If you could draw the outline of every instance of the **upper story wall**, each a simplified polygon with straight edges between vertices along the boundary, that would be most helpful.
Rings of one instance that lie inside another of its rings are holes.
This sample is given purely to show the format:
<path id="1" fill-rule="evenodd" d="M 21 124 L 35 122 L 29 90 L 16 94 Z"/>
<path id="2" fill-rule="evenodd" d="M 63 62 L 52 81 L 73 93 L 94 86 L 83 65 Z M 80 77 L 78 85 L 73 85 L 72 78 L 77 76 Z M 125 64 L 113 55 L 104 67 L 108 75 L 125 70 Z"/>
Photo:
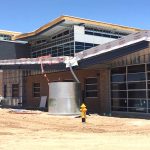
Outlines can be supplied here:
<path id="1" fill-rule="evenodd" d="M 115 38 L 110 38 L 99 36 L 85 34 L 85 27 L 83 26 L 79 26 L 75 25 L 74 28 L 74 40 L 79 42 L 90 43 L 98 44 L 102 44 L 115 40 Z"/>

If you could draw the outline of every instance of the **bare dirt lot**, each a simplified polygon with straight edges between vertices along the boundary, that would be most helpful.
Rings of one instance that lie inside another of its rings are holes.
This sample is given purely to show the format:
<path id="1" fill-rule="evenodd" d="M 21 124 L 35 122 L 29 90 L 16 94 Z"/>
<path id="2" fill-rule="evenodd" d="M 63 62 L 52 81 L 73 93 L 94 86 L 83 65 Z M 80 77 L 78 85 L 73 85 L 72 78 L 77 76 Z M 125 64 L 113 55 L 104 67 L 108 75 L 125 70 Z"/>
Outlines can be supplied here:
<path id="1" fill-rule="evenodd" d="M 33 111 L 21 112 L 17 113 L 9 109 L 0 109 L 0 150 L 54 150 L 116 150 L 150 150 L 150 120 L 140 119 L 121 118 L 107 117 L 95 115 L 87 116 L 87 123 L 82 125 L 81 118 L 76 118 L 72 116 L 50 116 L 47 112 Z"/>

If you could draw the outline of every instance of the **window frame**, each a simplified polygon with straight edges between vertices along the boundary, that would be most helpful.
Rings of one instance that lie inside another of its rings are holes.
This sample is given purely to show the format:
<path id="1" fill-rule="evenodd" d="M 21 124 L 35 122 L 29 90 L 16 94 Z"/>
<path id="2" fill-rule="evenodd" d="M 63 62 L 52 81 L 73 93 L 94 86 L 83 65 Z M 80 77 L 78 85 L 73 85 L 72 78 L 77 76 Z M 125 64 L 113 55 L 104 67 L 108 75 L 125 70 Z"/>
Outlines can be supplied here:
<path id="1" fill-rule="evenodd" d="M 19 96 L 19 84 L 17 83 L 13 84 L 12 85 L 12 98 L 18 98 Z"/>
<path id="2" fill-rule="evenodd" d="M 40 98 L 41 96 L 41 86 L 39 82 L 36 82 L 32 83 L 32 97 L 36 98 Z M 39 86 L 34 86 L 37 84 L 39 84 Z M 36 90 L 39 89 L 39 91 L 35 91 L 36 88 Z M 39 96 L 36 96 L 36 94 L 39 94 Z"/>
<path id="3" fill-rule="evenodd" d="M 95 75 L 94 77 L 89 77 L 85 78 L 85 96 L 87 98 L 98 98 L 99 94 L 98 90 L 98 79 Z M 86 86 L 89 85 L 87 86 L 92 85 L 96 85 L 97 87 L 97 89 L 92 90 L 90 89 L 87 90 Z M 87 80 L 89 79 L 93 79 L 93 78 L 97 80 L 97 82 L 95 83 L 86 83 Z M 95 96 L 87 96 L 88 93 L 93 93 L 91 92 L 96 92 L 97 95 Z"/>

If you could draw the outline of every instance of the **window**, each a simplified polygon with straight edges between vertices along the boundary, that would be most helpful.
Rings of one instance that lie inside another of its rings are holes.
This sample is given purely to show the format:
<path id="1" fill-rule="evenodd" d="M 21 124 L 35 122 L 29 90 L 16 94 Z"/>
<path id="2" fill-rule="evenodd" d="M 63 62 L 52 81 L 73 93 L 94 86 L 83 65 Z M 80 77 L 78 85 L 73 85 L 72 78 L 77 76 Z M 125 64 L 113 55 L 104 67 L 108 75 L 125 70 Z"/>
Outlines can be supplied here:
<path id="1" fill-rule="evenodd" d="M 52 39 L 60 38 L 61 37 L 65 36 L 69 34 L 69 30 L 65 30 L 67 31 L 62 32 L 57 35 L 53 36 Z"/>
<path id="2" fill-rule="evenodd" d="M 127 96 L 127 92 L 125 91 L 113 91 L 111 94 L 112 98 L 126 98 Z"/>
<path id="3" fill-rule="evenodd" d="M 123 84 L 118 83 L 120 84 L 114 83 L 113 83 L 111 88 L 113 89 L 111 90 L 126 90 L 126 83 L 121 83 Z"/>
<path id="4" fill-rule="evenodd" d="M 121 111 L 134 112 L 138 112 L 145 113 L 149 111 L 150 113 L 150 108 L 148 111 L 147 105 L 149 104 L 147 98 L 147 96 L 150 101 L 150 90 L 147 90 L 147 88 L 150 89 L 150 81 L 147 82 L 146 79 L 146 73 L 147 73 L 148 79 L 149 81 L 150 77 L 150 74 L 146 72 L 145 70 L 145 65 L 141 64 L 143 65 L 138 65 L 123 67 L 113 68 L 111 71 L 111 105 L 112 111 Z M 127 78 L 125 75 L 127 74 Z"/>
<path id="5" fill-rule="evenodd" d="M 115 107 L 127 107 L 127 99 L 112 99 L 112 106 Z"/>
<path id="6" fill-rule="evenodd" d="M 97 97 L 98 97 L 98 86 L 97 82 L 98 84 L 98 79 L 95 77 L 90 77 L 85 80 L 85 85 L 86 97 L 90 98 Z"/>
<path id="7" fill-rule="evenodd" d="M 111 79 L 113 83 L 114 82 L 125 82 L 126 81 L 126 77 L 123 73 L 123 75 L 112 75 Z"/>
<path id="8" fill-rule="evenodd" d="M 128 91 L 128 98 L 146 98 L 146 91 Z"/>
<path id="9" fill-rule="evenodd" d="M 76 40 L 75 45 L 75 49 L 76 53 L 90 48 L 96 46 L 97 44 L 94 45 L 93 43 L 89 43 L 77 42 Z"/>
<path id="10" fill-rule="evenodd" d="M 150 71 L 150 64 L 147 64 L 147 71 Z"/>
<path id="11" fill-rule="evenodd" d="M 147 105 L 147 101 L 144 99 L 139 99 L 135 100 L 129 99 L 128 101 L 129 111 L 134 112 L 146 112 Z"/>
<path id="12" fill-rule="evenodd" d="M 149 81 L 150 79 L 150 72 L 147 73 L 148 79 Z"/>
<path id="13" fill-rule="evenodd" d="M 146 82 L 132 82 L 128 83 L 128 90 L 133 89 L 146 89 Z"/>
<path id="14" fill-rule="evenodd" d="M 126 73 L 126 68 L 124 67 L 120 67 L 116 68 L 113 68 L 111 71 L 112 76 L 114 74 L 122 74 Z"/>
<path id="15" fill-rule="evenodd" d="M 12 84 L 12 97 L 19 97 L 19 84 Z"/>
<path id="16" fill-rule="evenodd" d="M 134 73 L 141 72 L 145 72 L 145 65 L 143 64 L 144 65 L 140 65 L 128 66 L 128 73 Z"/>
<path id="17" fill-rule="evenodd" d="M 128 81 L 140 81 L 145 80 L 145 73 L 131 73 L 133 74 L 128 74 L 127 77 Z"/>
<path id="18" fill-rule="evenodd" d="M 40 97 L 40 83 L 33 83 L 33 97 Z"/>
<path id="19" fill-rule="evenodd" d="M 93 32 L 89 31 L 85 31 L 85 34 L 92 35 L 93 35 Z"/>
<path id="20" fill-rule="evenodd" d="M 112 32 L 108 30 L 103 30 L 96 28 L 98 29 L 94 28 L 91 28 L 85 27 L 85 34 L 97 36 L 105 37 L 112 38 L 116 39 L 121 37 L 122 35 L 123 34 L 119 33 Z"/>

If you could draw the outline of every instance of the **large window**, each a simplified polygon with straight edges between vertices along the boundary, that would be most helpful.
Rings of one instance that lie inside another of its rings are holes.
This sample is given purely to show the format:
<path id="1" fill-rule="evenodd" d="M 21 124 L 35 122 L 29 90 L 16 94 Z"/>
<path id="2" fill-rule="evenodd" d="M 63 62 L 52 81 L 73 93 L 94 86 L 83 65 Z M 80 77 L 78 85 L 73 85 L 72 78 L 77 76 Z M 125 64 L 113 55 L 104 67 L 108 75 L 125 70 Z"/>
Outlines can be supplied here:
<path id="1" fill-rule="evenodd" d="M 53 37 L 49 37 L 41 40 L 33 41 L 30 42 L 31 48 L 31 57 L 38 57 L 42 56 L 49 55 L 49 54 L 54 57 L 59 56 L 74 56 L 74 32 L 73 28 L 69 30 L 65 30 L 60 33 L 58 33 L 54 35 L 51 36 Z"/>
<path id="2" fill-rule="evenodd" d="M 34 98 L 38 97 L 37 98 L 40 97 L 40 83 L 33 83 L 33 97 L 36 97 Z"/>
<path id="3" fill-rule="evenodd" d="M 18 98 L 19 96 L 19 84 L 12 84 L 12 97 L 14 98 Z"/>
<path id="4" fill-rule="evenodd" d="M 128 35 L 128 33 L 123 32 L 125 33 L 121 32 L 113 31 L 99 28 L 87 27 L 85 27 L 85 34 L 97 36 L 105 37 L 109 38 L 113 38 L 116 39 L 126 35 Z"/>
<path id="5" fill-rule="evenodd" d="M 85 50 L 98 45 L 98 44 L 89 43 L 79 42 L 75 42 L 75 52 L 77 53 L 81 51 Z"/>
<path id="6" fill-rule="evenodd" d="M 111 90 L 112 110 L 115 111 L 120 111 L 137 112 L 141 112 L 145 113 L 149 111 L 150 108 L 148 104 L 149 104 L 150 98 L 150 76 L 149 70 L 146 76 L 146 63 L 141 65 L 136 65 L 124 67 L 120 67 L 112 69 L 111 74 Z M 147 67 L 149 69 L 150 67 Z"/>
<path id="7" fill-rule="evenodd" d="M 85 89 L 86 93 L 85 94 L 87 98 L 94 98 L 98 97 L 98 79 L 95 77 L 90 77 L 86 79 L 85 82 Z"/>

